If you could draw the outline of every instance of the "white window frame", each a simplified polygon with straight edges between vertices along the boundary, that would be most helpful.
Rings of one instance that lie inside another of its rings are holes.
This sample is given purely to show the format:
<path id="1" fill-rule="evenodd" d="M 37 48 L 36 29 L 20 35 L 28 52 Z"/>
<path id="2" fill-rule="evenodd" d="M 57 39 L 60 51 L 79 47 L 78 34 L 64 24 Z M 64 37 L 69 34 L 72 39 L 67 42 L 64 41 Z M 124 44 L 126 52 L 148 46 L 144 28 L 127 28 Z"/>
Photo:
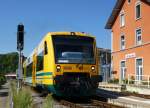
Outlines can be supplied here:
<path id="1" fill-rule="evenodd" d="M 136 76 L 137 74 L 136 75 L 137 71 L 137 67 L 136 63 L 137 65 L 137 60 L 140 59 L 142 59 L 142 72 L 143 70 L 142 75 L 144 75 L 144 67 L 143 63 L 144 65 L 144 61 L 143 57 L 138 57 L 136 58 L 135 59 L 135 80 L 137 80 Z"/>
<path id="2" fill-rule="evenodd" d="M 140 27 L 136 28 L 135 33 L 135 45 L 137 46 L 142 45 L 142 29 L 143 28 Z M 141 30 L 141 35 L 138 36 L 137 33 L 138 30 Z M 141 36 L 141 40 L 139 41 L 138 42 L 138 37 Z"/>
<path id="3" fill-rule="evenodd" d="M 125 49 L 125 34 L 121 34 L 120 38 L 120 49 L 123 50 Z M 124 40 L 123 41 L 121 37 L 124 36 Z M 124 42 L 124 46 L 123 47 L 122 42 Z"/>
<path id="4" fill-rule="evenodd" d="M 141 19 L 141 2 L 138 0 L 135 4 L 135 18 L 136 20 Z M 136 7 L 138 7 L 136 6 L 140 5 L 140 17 L 138 19 L 137 16 Z"/>
<path id="5" fill-rule="evenodd" d="M 111 52 L 113 52 L 113 31 L 111 31 Z"/>
<path id="6" fill-rule="evenodd" d="M 122 83 L 122 79 L 121 78 L 122 78 L 121 74 L 122 76 L 121 71 L 121 67 L 122 69 L 121 64 L 123 62 L 125 62 L 125 68 L 124 66 L 125 70 L 125 73 L 127 68 L 126 65 L 126 60 L 121 60 L 120 62 L 120 83 Z M 126 79 L 125 77 L 124 79 Z"/>
<path id="7" fill-rule="evenodd" d="M 125 25 L 125 13 L 123 9 L 120 13 L 120 27 L 124 27 Z"/>
<path id="8" fill-rule="evenodd" d="M 114 62 L 113 64 L 113 55 L 111 53 L 111 77 L 113 80 L 114 76 L 112 73 L 113 69 L 114 64 L 113 66 Z"/>

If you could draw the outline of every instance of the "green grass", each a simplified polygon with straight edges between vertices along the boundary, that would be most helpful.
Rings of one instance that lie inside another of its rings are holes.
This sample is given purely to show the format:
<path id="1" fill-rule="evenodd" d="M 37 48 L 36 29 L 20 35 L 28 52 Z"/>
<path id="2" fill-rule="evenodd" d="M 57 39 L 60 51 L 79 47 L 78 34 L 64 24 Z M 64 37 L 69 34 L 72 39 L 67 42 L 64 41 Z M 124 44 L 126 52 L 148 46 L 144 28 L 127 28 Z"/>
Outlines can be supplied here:
<path id="1" fill-rule="evenodd" d="M 53 108 L 53 99 L 51 94 L 48 94 L 48 95 L 45 100 L 43 104 L 43 107 L 41 108 Z"/>
<path id="2" fill-rule="evenodd" d="M 33 106 L 33 99 L 29 89 L 28 89 L 25 87 L 24 86 L 21 90 L 20 89 L 17 93 L 16 84 L 15 82 L 11 82 L 11 93 L 13 100 L 13 108 L 32 108 Z M 42 104 L 42 107 L 40 108 L 53 108 L 53 102 L 54 104 L 52 96 L 50 93 L 46 98 Z"/>
<path id="3" fill-rule="evenodd" d="M 13 102 L 13 107 L 16 108 L 32 108 L 32 100 L 33 102 L 32 96 L 29 90 L 25 88 L 23 88 L 17 92 L 16 85 L 16 83 L 12 82 L 11 85 L 11 90 Z"/>

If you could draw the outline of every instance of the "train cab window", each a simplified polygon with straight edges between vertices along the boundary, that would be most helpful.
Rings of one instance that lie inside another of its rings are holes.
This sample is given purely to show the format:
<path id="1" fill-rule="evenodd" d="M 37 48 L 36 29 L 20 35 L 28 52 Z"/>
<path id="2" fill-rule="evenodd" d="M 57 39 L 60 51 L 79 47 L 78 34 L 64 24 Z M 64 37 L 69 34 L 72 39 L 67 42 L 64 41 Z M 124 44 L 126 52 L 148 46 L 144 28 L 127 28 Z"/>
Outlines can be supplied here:
<path id="1" fill-rule="evenodd" d="M 37 55 L 37 62 L 36 67 L 36 71 L 40 71 L 43 70 L 43 66 L 44 60 L 43 55 L 44 57 L 43 51 Z"/>
<path id="2" fill-rule="evenodd" d="M 44 55 L 47 55 L 48 53 L 47 42 L 45 40 L 44 45 Z"/>
<path id="3" fill-rule="evenodd" d="M 59 36 L 54 36 L 53 38 L 53 42 L 55 54 L 55 62 L 61 64 L 59 63 L 66 64 L 64 63 L 77 64 L 82 64 L 80 63 L 87 64 L 95 64 L 94 47 L 93 48 L 94 44 L 94 39 L 90 37 L 73 36 L 65 36 L 57 35 Z"/>

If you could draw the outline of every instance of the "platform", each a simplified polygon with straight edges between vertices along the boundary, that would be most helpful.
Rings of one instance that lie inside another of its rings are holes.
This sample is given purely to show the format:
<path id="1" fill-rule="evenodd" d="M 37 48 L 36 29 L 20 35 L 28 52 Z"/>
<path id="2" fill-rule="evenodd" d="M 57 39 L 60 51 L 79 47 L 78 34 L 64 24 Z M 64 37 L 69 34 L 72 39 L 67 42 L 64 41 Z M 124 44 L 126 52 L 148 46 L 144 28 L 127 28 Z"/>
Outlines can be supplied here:
<path id="1" fill-rule="evenodd" d="M 117 84 L 113 84 L 103 83 L 99 83 L 99 88 L 102 89 L 106 90 L 113 91 L 121 92 L 121 85 Z"/>
<path id="2" fill-rule="evenodd" d="M 150 88 L 141 86 L 133 85 L 127 85 L 115 84 L 103 83 L 99 83 L 99 88 L 102 89 L 112 91 L 120 92 L 125 91 L 137 93 L 139 94 L 150 95 Z"/>
<path id="3" fill-rule="evenodd" d="M 108 103 L 111 103 L 117 105 L 122 106 L 126 108 L 150 108 L 149 105 L 150 107 L 150 99 L 143 98 L 135 96 L 133 96 L 129 94 L 124 94 L 115 92 L 102 89 L 98 89 L 97 91 L 97 95 L 101 97 L 105 97 L 107 99 Z"/>

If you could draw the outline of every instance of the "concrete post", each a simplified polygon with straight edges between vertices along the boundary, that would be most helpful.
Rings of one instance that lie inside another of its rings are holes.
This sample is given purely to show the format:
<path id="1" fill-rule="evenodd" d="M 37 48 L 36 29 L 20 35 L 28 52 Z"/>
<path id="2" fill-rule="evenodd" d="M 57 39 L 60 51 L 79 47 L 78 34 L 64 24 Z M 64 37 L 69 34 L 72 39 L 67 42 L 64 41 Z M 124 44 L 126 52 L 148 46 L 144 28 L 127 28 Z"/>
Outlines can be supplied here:
<path id="1" fill-rule="evenodd" d="M 150 85 L 149 86 L 150 81 L 149 80 L 150 80 L 150 76 L 148 75 L 148 89 Z"/>
<path id="2" fill-rule="evenodd" d="M 21 49 L 19 52 L 19 58 L 18 67 L 17 76 L 18 74 L 17 79 L 17 93 L 22 87 L 22 58 Z"/>
<path id="3" fill-rule="evenodd" d="M 130 75 L 128 73 L 128 86 L 130 82 Z"/>

